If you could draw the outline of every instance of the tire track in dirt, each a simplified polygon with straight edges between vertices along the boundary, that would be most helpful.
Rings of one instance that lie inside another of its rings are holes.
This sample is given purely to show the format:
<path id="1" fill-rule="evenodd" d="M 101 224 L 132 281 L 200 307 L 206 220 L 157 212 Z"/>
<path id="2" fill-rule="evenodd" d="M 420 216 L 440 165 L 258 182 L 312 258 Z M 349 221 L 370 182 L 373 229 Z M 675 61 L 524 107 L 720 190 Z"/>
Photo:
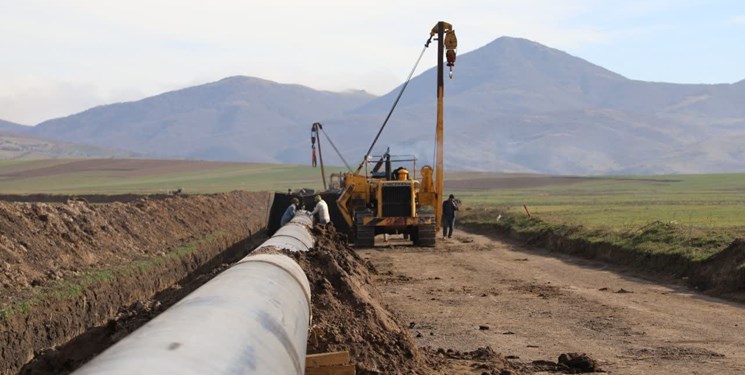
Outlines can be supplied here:
<path id="1" fill-rule="evenodd" d="M 376 279 L 386 304 L 409 322 L 419 347 L 449 348 L 462 351 L 489 346 L 515 363 L 529 368 L 535 361 L 554 360 L 562 353 L 572 352 L 586 353 L 600 362 L 600 367 L 613 373 L 628 374 L 706 373 L 733 374 L 745 372 L 745 353 L 741 349 L 741 341 L 745 334 L 745 315 L 742 305 L 695 294 L 682 285 L 655 283 L 636 277 L 631 270 L 566 256 L 531 250 L 476 234 L 462 233 L 456 239 L 438 243 L 436 249 L 428 249 L 392 246 L 359 252 L 362 257 L 369 260 L 381 272 Z"/>

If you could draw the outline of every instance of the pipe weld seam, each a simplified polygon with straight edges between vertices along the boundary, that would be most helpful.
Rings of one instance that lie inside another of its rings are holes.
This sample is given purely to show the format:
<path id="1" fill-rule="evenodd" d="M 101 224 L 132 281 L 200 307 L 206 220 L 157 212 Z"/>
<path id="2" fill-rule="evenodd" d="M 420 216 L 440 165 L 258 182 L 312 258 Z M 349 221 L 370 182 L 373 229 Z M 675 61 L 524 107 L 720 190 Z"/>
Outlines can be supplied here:
<path id="1" fill-rule="evenodd" d="M 304 247 L 305 247 L 306 251 L 312 248 L 313 244 L 307 245 L 304 240 L 294 236 L 285 234 L 275 234 L 268 240 L 265 243 L 274 238 L 281 237 L 286 237 L 294 239 L 301 243 Z M 259 249 L 265 246 L 263 244 L 256 249 Z M 287 249 L 285 250 L 289 250 L 291 249 Z"/>

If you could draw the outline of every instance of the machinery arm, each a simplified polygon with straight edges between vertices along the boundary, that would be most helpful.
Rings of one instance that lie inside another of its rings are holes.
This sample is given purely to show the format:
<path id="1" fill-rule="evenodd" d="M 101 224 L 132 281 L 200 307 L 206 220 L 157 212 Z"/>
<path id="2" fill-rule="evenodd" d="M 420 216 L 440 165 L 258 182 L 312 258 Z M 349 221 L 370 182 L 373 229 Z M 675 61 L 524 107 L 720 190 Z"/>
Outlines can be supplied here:
<path id="1" fill-rule="evenodd" d="M 451 24 L 441 21 L 432 29 L 431 36 L 437 35 L 438 50 L 437 55 L 437 112 L 436 135 L 436 150 L 435 183 L 436 203 L 434 206 L 436 218 L 436 224 L 437 228 L 441 228 L 442 202 L 444 195 L 444 173 L 443 169 L 444 153 L 444 128 L 443 124 L 444 120 L 444 63 L 443 58 L 447 47 L 447 58 L 450 69 L 450 78 L 452 78 L 452 71 L 455 61 L 455 50 L 457 47 L 457 39 Z"/>
<path id="2" fill-rule="evenodd" d="M 323 184 L 324 190 L 327 190 L 327 186 L 321 149 L 320 136 L 319 130 L 322 130 L 322 124 L 317 122 L 312 124 L 311 133 L 312 155 L 312 164 L 314 168 L 317 163 L 315 148 L 317 140 L 318 144 L 318 153 L 320 160 L 321 177 Z"/>

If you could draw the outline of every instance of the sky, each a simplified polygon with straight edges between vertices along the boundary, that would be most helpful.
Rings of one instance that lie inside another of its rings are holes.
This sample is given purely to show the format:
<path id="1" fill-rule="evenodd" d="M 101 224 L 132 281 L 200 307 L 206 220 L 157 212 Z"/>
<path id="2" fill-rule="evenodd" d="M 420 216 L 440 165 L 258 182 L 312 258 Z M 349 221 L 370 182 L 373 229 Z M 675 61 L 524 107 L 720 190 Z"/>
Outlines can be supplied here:
<path id="1" fill-rule="evenodd" d="M 745 1 L 731 0 L 467 0 L 451 1 L 429 0 L 271 0 L 0 0 L 0 119 L 31 126 L 52 118 L 70 115 L 98 105 L 134 100 L 235 75 L 244 75 L 331 91 L 362 90 L 381 96 L 405 81 L 433 26 L 440 20 L 450 22 L 458 35 L 459 55 L 481 47 L 501 36 L 523 37 L 569 53 L 632 79 L 679 83 L 732 83 L 745 79 Z M 435 57 L 423 59 L 417 74 L 434 65 Z"/>

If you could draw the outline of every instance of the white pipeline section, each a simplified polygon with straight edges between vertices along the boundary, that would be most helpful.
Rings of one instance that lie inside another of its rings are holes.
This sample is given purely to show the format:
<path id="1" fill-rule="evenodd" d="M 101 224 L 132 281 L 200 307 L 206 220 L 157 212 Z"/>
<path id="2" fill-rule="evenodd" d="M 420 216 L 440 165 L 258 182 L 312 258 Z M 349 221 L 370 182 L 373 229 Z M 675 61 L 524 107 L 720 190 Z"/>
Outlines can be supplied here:
<path id="1" fill-rule="evenodd" d="M 310 288 L 304 272 L 292 258 L 281 254 L 259 254 L 246 257 L 113 346 L 74 373 L 76 374 L 297 374 L 304 374 L 306 346 L 310 317 Z M 311 221 L 308 215 L 301 213 L 257 249 L 272 247 L 298 251 L 304 251 L 312 247 L 314 242 L 309 230 Z"/>

